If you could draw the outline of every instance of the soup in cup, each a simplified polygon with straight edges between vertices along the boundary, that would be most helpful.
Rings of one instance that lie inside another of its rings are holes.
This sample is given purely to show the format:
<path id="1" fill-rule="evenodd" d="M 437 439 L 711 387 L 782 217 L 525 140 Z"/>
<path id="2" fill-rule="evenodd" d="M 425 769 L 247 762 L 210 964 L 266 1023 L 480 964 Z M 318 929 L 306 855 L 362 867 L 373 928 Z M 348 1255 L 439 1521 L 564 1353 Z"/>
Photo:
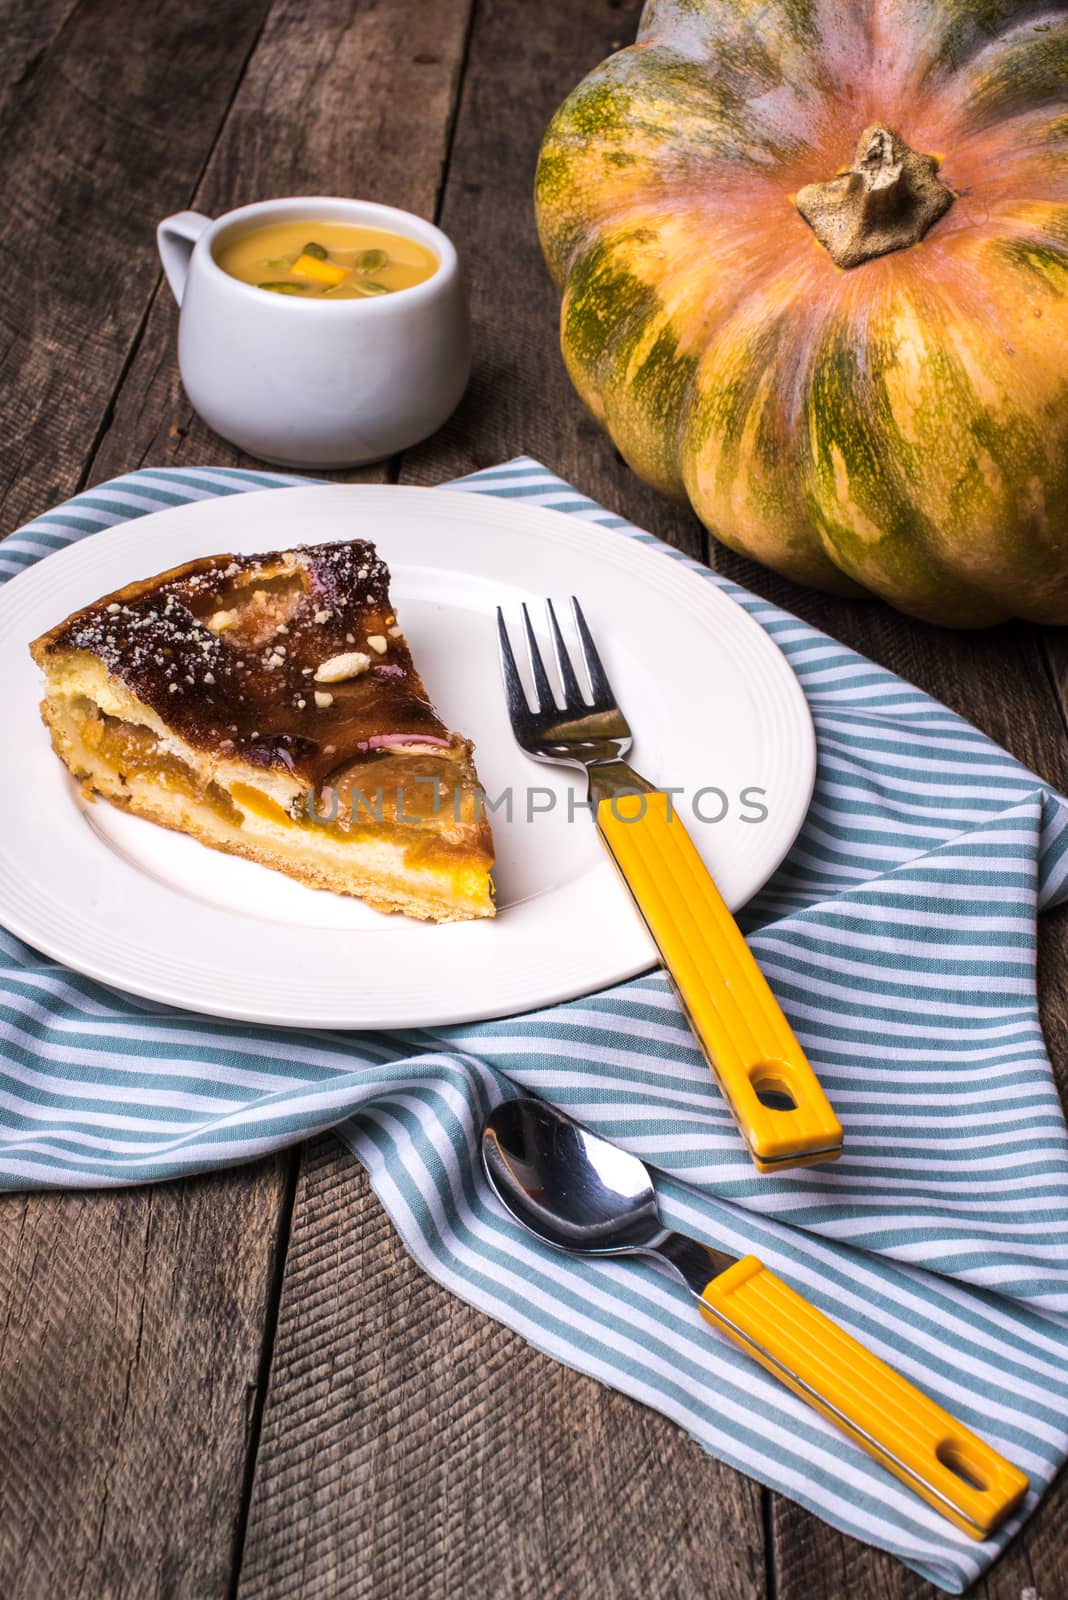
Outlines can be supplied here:
<path id="1" fill-rule="evenodd" d="M 376 203 L 336 198 L 297 197 L 244 206 L 213 220 L 195 212 L 178 213 L 159 224 L 157 239 L 164 270 L 180 307 L 178 354 L 182 381 L 195 410 L 213 430 L 260 459 L 287 466 L 333 469 L 380 459 L 422 440 L 444 423 L 462 396 L 470 371 L 470 330 L 458 258 L 450 241 L 436 226 L 402 210 Z"/>

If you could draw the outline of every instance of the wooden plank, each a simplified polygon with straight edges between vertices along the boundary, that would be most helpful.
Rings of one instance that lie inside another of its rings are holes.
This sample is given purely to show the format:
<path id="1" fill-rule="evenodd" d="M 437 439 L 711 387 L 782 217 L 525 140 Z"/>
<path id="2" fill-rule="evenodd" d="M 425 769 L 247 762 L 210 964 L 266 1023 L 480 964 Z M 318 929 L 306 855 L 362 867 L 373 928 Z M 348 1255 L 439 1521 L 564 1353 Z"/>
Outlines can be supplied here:
<path id="1" fill-rule="evenodd" d="M 11 1362 L 35 1358 L 4 1419 L 19 1449 L 5 1477 L 14 1495 L 0 1593 L 31 1597 L 225 1593 L 233 1557 L 242 1544 L 246 1478 L 254 1453 L 261 1379 L 277 1286 L 276 1242 L 286 1231 L 285 1159 L 279 1157 L 270 1183 L 243 1176 L 94 1201 L 90 1227 L 57 1215 L 55 1200 L 20 1201 L 19 1241 L 31 1264 L 26 1285 L 11 1288 Z M 250 171 L 262 172 L 265 192 L 305 187 L 308 158 L 318 151 L 317 188 L 344 191 L 361 146 L 378 153 L 365 163 L 365 193 L 385 195 L 418 210 L 433 211 L 451 120 L 451 106 L 467 24 L 467 1 L 449 8 L 369 7 L 354 24 L 351 5 L 279 7 L 252 62 L 218 162 L 208 172 L 211 181 L 240 201 Z M 131 415 L 148 432 L 143 454 L 175 423 L 164 409 L 174 389 L 137 380 L 174 360 L 151 327 L 116 427 L 108 431 L 118 471 L 139 464 L 121 425 Z M 57 1228 L 71 1239 L 61 1257 L 71 1276 L 61 1338 L 35 1351 L 26 1330 L 45 1317 L 54 1288 L 35 1265 L 53 1252 Z M 57 1426 L 51 1450 L 29 1465 L 22 1441 L 33 1440 L 32 1418 L 43 1409 L 42 1395 L 51 1396 Z M 418 105 L 392 124 L 408 68 L 421 80 Z M 193 184 L 184 192 L 149 199 L 144 214 L 153 217 L 190 202 Z M 233 459 L 207 434 L 189 445 L 197 461 Z M 125 1249 L 107 1256 L 95 1235 L 105 1225 Z M 347 109 L 354 83 L 365 92 L 360 116 Z M 142 1293 L 153 1310 L 149 1333 L 139 1307 Z M 400 47 L 413 21 L 417 31 L 404 52 Z M 65 1564 L 74 1563 L 75 1579 L 58 1577 Z M 88 1375 L 79 1367 L 79 1349 L 92 1365 Z M 81 418 L 66 418 L 75 435 Z"/>
<path id="2" fill-rule="evenodd" d="M 30 81 L 41 65 L 60 32 L 79 4 L 79 0 L 42 0 L 38 5 L 6 4 L 0 14 L 4 46 L 0 62 L 0 129 L 15 136 L 18 124 L 18 108 Z"/>
<path id="3" fill-rule="evenodd" d="M 365 0 L 277 0 L 204 177 L 186 203 L 213 216 L 248 201 L 289 194 L 338 194 L 383 201 L 431 218 L 437 206 L 472 0 L 412 0 L 381 4 Z M 165 283 L 160 283 L 142 340 L 89 473 L 93 483 L 144 464 L 262 466 L 210 431 L 194 413 L 181 388 L 176 361 L 177 308 Z M 384 481 L 390 464 L 332 475 L 350 481 Z"/>
<path id="4" fill-rule="evenodd" d="M 703 531 L 691 512 L 640 484 L 578 399 L 569 383 L 558 346 L 559 305 L 538 246 L 531 197 L 537 155 L 543 131 L 558 103 L 599 60 L 633 36 L 641 10 L 639 0 L 579 7 L 557 0 L 533 8 L 516 0 L 499 0 L 480 13 L 467 74 L 440 223 L 456 244 L 464 267 L 476 337 L 474 373 L 467 394 L 451 420 L 429 440 L 404 455 L 400 481 L 433 484 L 523 454 L 534 455 L 582 491 L 623 511 L 642 526 L 700 557 L 706 548 Z"/>
<path id="5" fill-rule="evenodd" d="M 636 481 L 569 391 L 555 347 L 556 298 L 533 264 L 537 249 L 529 212 L 510 201 L 509 190 L 519 172 L 532 173 L 531 148 L 512 116 L 512 103 L 487 94 L 476 109 L 493 137 L 469 151 L 457 141 L 457 181 L 447 191 L 443 222 L 464 253 L 476 318 L 482 337 L 473 385 L 458 413 L 440 434 L 405 458 L 401 478 L 425 483 L 525 452 L 537 455 L 582 489 L 672 542 L 700 554 L 701 540 L 691 516 Z M 708 554 L 717 569 L 796 612 L 939 697 L 982 727 L 1041 775 L 1062 786 L 1068 778 L 1068 755 L 1034 631 L 1020 626 L 980 635 L 956 635 L 912 623 L 877 602 L 845 603 L 805 592 L 712 543 Z M 780 1600 L 860 1593 L 903 1599 L 935 1593 L 891 1558 L 842 1538 L 790 1502 L 769 1495 L 769 1522 L 773 1536 L 773 1583 Z M 1042 1521 L 1063 1524 L 1060 1487 L 1036 1523 L 1036 1541 L 1045 1552 L 1038 1569 L 1048 1594 L 1068 1593 L 1068 1571 L 1055 1540 L 1041 1540 Z M 1026 1581 L 1011 1588 L 1026 1565 L 1010 1555 L 989 1585 L 989 1595 L 1018 1596 Z M 558 62 L 567 55 L 567 42 L 542 18 L 547 37 L 537 59 Z M 1068 952 L 1047 918 L 1042 948 L 1058 940 L 1051 970 L 1063 974 Z M 1059 1017 L 1053 1054 L 1063 1083 L 1068 1079 L 1068 1055 Z M 605 52 L 596 48 L 572 67 L 575 80 Z M 1057 1000 L 1043 992 L 1043 1014 L 1050 1034 Z M 502 275 L 500 261 L 519 256 L 519 270 Z M 464 99 L 478 97 L 479 84 L 472 74 Z M 525 95 L 538 87 L 528 70 L 524 77 Z M 621 15 L 620 32 L 626 35 L 632 19 Z M 1025 1536 L 1015 1549 L 1027 1552 L 1031 1540 Z"/>
<path id="6" fill-rule="evenodd" d="M 0 263 L 5 289 L 0 315 L 0 380 L 5 398 L 0 456 L 0 530 L 8 531 L 26 517 L 74 491 L 142 321 L 158 273 L 152 231 L 157 215 L 187 203 L 266 10 L 268 0 L 216 0 L 212 6 L 191 8 L 177 0 L 146 6 L 138 0 L 83 0 L 41 55 L 7 109 L 18 131 L 0 144 L 0 186 L 6 198 L 0 232 Z"/>
<path id="7" fill-rule="evenodd" d="M 325 1145 L 303 1159 L 239 1590 L 242 1600 L 291 1596 L 418 1597 L 445 1593 L 474 1600 L 606 1597 L 757 1597 L 766 1595 L 760 1490 L 703 1454 L 675 1425 L 530 1351 L 521 1340 L 438 1289 L 410 1263 L 350 1156 Z M 477 12 L 441 218 L 465 260 L 476 332 L 476 379 L 457 416 L 440 434 L 402 460 L 405 481 L 436 482 L 527 449 L 610 502 L 627 493 L 624 509 L 690 548 L 702 548 L 693 520 L 637 486 L 572 395 L 555 346 L 553 306 L 533 231 L 528 185 L 542 128 L 565 91 L 636 24 L 639 6 L 575 8 L 564 0 L 532 9 L 520 0 L 502 0 Z"/>
<path id="8" fill-rule="evenodd" d="M 250 1434 L 257 1425 L 265 1327 L 279 1279 L 277 1246 L 287 1219 L 287 1155 L 242 1174 L 114 1195 L 12 1196 L 0 1206 L 0 1593 L 18 1600 L 225 1593 L 242 1516 Z M 203 15 L 167 0 L 150 8 L 109 0 L 64 3 L 19 8 L 5 39 L 1 170 L 6 202 L 0 249 L 7 286 L 0 318 L 5 405 L 0 489 L 4 529 L 76 488 L 157 278 L 150 220 L 184 202 L 205 159 L 265 10 L 265 0 L 221 0 Z M 57 258 L 79 269 L 54 272 Z"/>
<path id="9" fill-rule="evenodd" d="M 246 1454 L 257 1411 L 265 1322 L 277 1288 L 279 1239 L 285 1232 L 287 1155 L 235 1173 L 121 1193 L 6 1196 L 0 1207 L 0 1581 L 5 1600 L 150 1600 L 225 1595 L 243 1503 Z"/>
<path id="10" fill-rule="evenodd" d="M 1043 654 L 1046 668 L 1055 691 L 1064 727 L 1068 729 L 1068 643 L 1063 629 L 1046 628 L 1041 631 Z"/>
<path id="11" fill-rule="evenodd" d="M 411 1262 L 351 1155 L 330 1138 L 309 1149 L 302 1164 L 239 1591 L 240 1600 L 383 1600 L 415 1600 L 448 1595 L 454 1600 L 692 1600 L 764 1600 L 765 1590 L 759 1490 L 703 1454 L 682 1431 L 658 1415 L 549 1360 L 433 1283 Z"/>
<path id="12" fill-rule="evenodd" d="M 1068 696 L 1068 659 L 1059 634 L 1018 623 L 977 633 L 958 633 L 913 622 L 878 601 L 846 602 L 800 588 L 713 543 L 710 554 L 718 570 L 782 605 L 928 691 L 982 729 L 1045 780 L 1063 790 L 1068 784 L 1068 752 L 1061 709 L 1046 662 L 1047 654 L 1061 670 L 1062 695 Z M 933 1600 L 941 1592 L 923 1582 L 894 1559 L 835 1532 L 817 1518 L 781 1497 L 772 1496 L 770 1506 L 771 1552 L 778 1600 L 833 1600 L 856 1593 L 868 1600 Z M 1031 1588 L 1035 1600 L 1068 1594 L 1068 1479 L 1062 1474 L 1042 1508 L 975 1593 L 982 1600 L 1017 1600 Z M 1063 979 L 1068 966 L 1068 910 L 1045 915 L 1039 922 L 1040 1010 L 1047 1044 L 1062 1097 L 1068 1099 L 1068 1008 Z"/>
<path id="13" fill-rule="evenodd" d="M 691 515 L 637 482 L 569 390 L 555 344 L 556 301 L 545 274 L 536 271 L 537 247 L 527 200 L 534 148 L 510 98 L 483 87 L 473 71 L 465 85 L 465 108 L 471 104 L 490 137 L 468 149 L 457 136 L 456 180 L 447 190 L 442 223 L 457 241 L 465 260 L 480 346 L 472 388 L 446 429 L 404 459 L 401 480 L 429 483 L 524 452 L 539 456 L 580 488 L 677 545 L 701 554 L 702 540 Z M 910 622 L 877 602 L 843 603 L 799 589 L 713 543 L 707 553 L 718 570 L 782 604 L 933 693 L 978 724 L 1044 777 L 1062 786 L 1068 778 L 1068 754 L 1035 632 L 1022 626 L 979 635 L 956 635 Z M 934 1593 L 893 1559 L 842 1538 L 789 1502 L 769 1495 L 769 1522 L 773 1535 L 773 1583 L 780 1600 L 857 1593 L 903 1597 Z M 536 63 L 562 63 L 582 40 L 552 101 L 606 52 L 596 40 L 588 53 L 577 18 L 563 18 L 557 31 L 543 11 L 538 22 L 543 35 Z M 1063 1081 L 1068 1080 L 1068 1041 L 1051 992 L 1042 996 L 1047 1033 L 1057 1020 L 1054 1058 Z M 1052 1540 L 1042 1567 L 1050 1594 L 1068 1593 L 1068 1574 Z M 1063 974 L 1068 954 L 1047 918 L 1042 947 L 1059 940 L 1051 970 Z M 534 97 L 541 78 L 527 67 L 523 95 Z M 1060 1488 L 1043 1515 L 1058 1524 Z M 634 19 L 620 11 L 619 32 L 626 38 Z M 516 270 L 502 274 L 500 263 L 515 260 Z"/>
<path id="14" fill-rule="evenodd" d="M 863 1595 L 865 1600 L 935 1600 L 940 1591 L 926 1584 L 892 1558 L 835 1532 L 814 1516 L 776 1495 L 772 1500 L 770 1520 L 777 1600 L 838 1600 L 842 1596 Z M 973 1592 L 977 1600 L 1018 1600 L 1031 1588 L 1035 1600 L 1068 1596 L 1068 1474 L 1061 1474 L 1041 1507 L 986 1578 Z M 1039 1001 L 1046 1041 L 1063 1098 L 1068 1087 L 1068 1000 L 1063 976 L 1068 967 L 1068 908 L 1044 915 L 1039 924 Z M 1047 754 L 1053 759 L 1052 747 L 1059 743 L 1056 726 L 1046 725 Z M 1025 748 L 1035 742 L 1036 729 L 1032 719 L 1020 742 Z M 972 707 L 977 720 L 985 720 L 982 707 Z"/>
<path id="15" fill-rule="evenodd" d="M 913 622 L 878 601 L 843 601 L 800 588 L 712 542 L 711 557 L 718 570 L 771 599 L 921 687 L 974 723 L 1045 780 L 1063 791 L 1068 785 L 1068 756 L 1063 707 L 1068 707 L 1068 655 L 1060 633 L 1017 623 L 982 632 L 958 633 Z M 890 1557 L 839 1535 L 813 1516 L 776 1495 L 770 1498 L 771 1551 L 778 1600 L 814 1600 L 855 1593 L 876 1600 L 931 1600 L 938 1594 Z M 986 1600 L 1017 1600 L 1030 1587 L 1038 1600 L 1068 1594 L 1068 1479 L 1062 1474 L 1043 1507 L 976 1593 Z M 1063 979 L 1068 966 L 1068 910 L 1057 910 L 1039 921 L 1039 999 L 1044 1033 L 1062 1099 L 1068 1101 L 1068 1010 Z"/>
<path id="16" fill-rule="evenodd" d="M 279 1158 L 253 1173 L 95 1199 L 26 1197 L 0 1208 L 0 1269 L 7 1283 L 7 1339 L 0 1357 L 0 1417 L 7 1426 L 0 1454 L 9 1500 L 0 1539 L 0 1593 L 30 1600 L 63 1595 L 222 1594 L 229 1586 L 232 1559 L 243 1538 L 246 1477 L 254 1449 L 263 1361 L 279 1279 L 278 1242 L 287 1228 L 285 1177 L 290 1158 Z M 265 193 L 304 187 L 314 164 L 316 188 L 345 191 L 363 149 L 364 190 L 429 213 L 435 206 L 467 20 L 467 1 L 446 8 L 370 7 L 354 23 L 351 5 L 279 6 L 250 65 L 225 141 L 200 196 L 207 205 L 235 203 L 263 184 Z M 142 454 L 171 426 L 173 351 L 156 336 L 164 321 L 162 300 L 107 440 L 119 472 L 139 463 L 122 423 L 131 415 L 146 433 Z M 157 56 L 143 53 L 137 65 L 142 93 L 163 98 L 179 128 L 198 122 L 208 144 L 214 135 L 200 92 L 182 76 L 182 36 L 155 14 Z M 64 413 L 72 466 L 47 499 L 66 494 L 118 374 L 114 362 L 86 405 Z M 207 143 L 179 186 L 157 179 L 130 209 L 149 219 L 190 203 Z M 228 58 L 239 72 L 254 32 L 237 30 L 233 4 L 215 13 L 243 55 L 228 55 L 213 26 L 198 18 L 216 79 Z M 117 54 L 147 42 L 123 33 L 115 6 L 96 53 L 115 75 Z M 418 105 L 393 125 L 406 70 L 421 80 Z M 149 230 L 137 264 L 147 290 L 159 277 Z M 69 343 L 51 353 L 68 380 L 79 373 L 80 348 Z M 128 125 L 149 115 L 111 93 L 111 121 Z M 208 435 L 190 444 L 197 461 L 231 459 Z M 27 504 L 41 503 L 41 461 L 27 460 Z M 48 354 L 39 335 L 28 357 L 35 369 Z M 56 80 L 66 68 L 48 63 L 38 76 Z M 94 230 L 79 228 L 88 251 L 98 247 Z M 413 42 L 401 53 L 402 35 L 415 22 Z M 355 115 L 349 108 L 355 85 L 362 90 Z M 158 80 L 176 77 L 169 99 Z M 141 381 L 162 367 L 163 384 Z M 113 175 L 99 183 L 119 198 Z M 132 302 L 135 275 L 122 282 Z"/>

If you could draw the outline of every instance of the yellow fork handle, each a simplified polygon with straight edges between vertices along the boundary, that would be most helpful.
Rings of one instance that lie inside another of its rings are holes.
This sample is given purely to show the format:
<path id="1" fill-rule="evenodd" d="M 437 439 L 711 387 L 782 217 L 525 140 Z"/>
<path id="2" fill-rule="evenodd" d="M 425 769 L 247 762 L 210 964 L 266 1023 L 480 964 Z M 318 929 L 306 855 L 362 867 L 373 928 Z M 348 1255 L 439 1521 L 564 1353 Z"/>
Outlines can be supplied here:
<path id="1" fill-rule="evenodd" d="M 940 1513 L 973 1538 L 983 1540 L 1016 1508 L 1030 1486 L 1024 1474 L 750 1255 L 709 1281 L 700 1299 L 702 1315 L 799 1396 L 832 1421 Z"/>
<path id="2" fill-rule="evenodd" d="M 596 824 L 655 942 L 695 1034 L 758 1169 L 764 1172 L 834 1160 L 842 1149 L 842 1128 L 823 1090 L 681 820 L 670 811 L 670 796 L 656 792 L 618 795 L 598 802 Z M 793 1100 L 793 1109 L 781 1109 L 760 1099 L 768 1094 Z"/>

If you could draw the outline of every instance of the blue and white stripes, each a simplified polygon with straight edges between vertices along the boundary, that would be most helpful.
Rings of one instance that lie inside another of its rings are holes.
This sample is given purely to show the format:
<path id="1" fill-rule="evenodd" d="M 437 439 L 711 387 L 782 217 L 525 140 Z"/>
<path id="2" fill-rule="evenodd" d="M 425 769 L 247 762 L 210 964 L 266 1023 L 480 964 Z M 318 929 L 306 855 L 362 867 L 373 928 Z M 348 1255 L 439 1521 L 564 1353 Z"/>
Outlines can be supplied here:
<path id="1" fill-rule="evenodd" d="M 1068 1452 L 1068 1139 L 1041 1037 L 1034 982 L 1036 908 L 1064 898 L 1068 876 L 1068 803 L 968 724 L 921 692 L 767 603 L 707 573 L 767 629 L 798 673 L 814 716 L 821 759 L 811 814 L 787 862 L 745 914 L 752 945 L 846 1126 L 847 1153 L 837 1165 L 762 1179 L 755 1174 L 660 974 L 550 1010 L 478 1025 L 386 1036 L 292 1033 L 192 1016 L 115 993 L 64 970 L 0 931 L 0 1183 L 10 1188 L 131 1184 L 236 1162 L 332 1125 L 363 1163 L 412 1254 L 433 1276 L 546 1351 L 671 1415 L 709 1450 L 958 1592 L 978 1576 L 1020 1523 L 976 1547 L 702 1324 L 682 1290 L 644 1264 L 566 1261 L 519 1234 L 484 1188 L 477 1159 L 477 1131 L 490 1104 L 522 1087 L 544 1094 L 652 1162 L 667 1220 L 730 1249 L 752 1250 L 1029 1472 L 1034 1489 L 1026 1515 Z M 78 496 L 0 544 L 0 579 L 93 530 L 191 499 L 304 482 L 277 474 L 143 470 Z M 650 540 L 526 459 L 466 479 L 457 488 L 529 500 Z"/>

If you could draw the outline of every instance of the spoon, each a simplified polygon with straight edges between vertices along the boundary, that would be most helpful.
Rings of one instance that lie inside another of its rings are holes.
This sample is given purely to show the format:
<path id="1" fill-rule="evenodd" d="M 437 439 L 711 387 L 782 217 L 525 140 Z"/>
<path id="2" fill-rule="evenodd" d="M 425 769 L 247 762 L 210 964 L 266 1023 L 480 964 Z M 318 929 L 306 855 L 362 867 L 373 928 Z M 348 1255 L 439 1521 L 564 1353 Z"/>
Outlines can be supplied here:
<path id="1" fill-rule="evenodd" d="M 538 1098 L 505 1101 L 489 1117 L 482 1133 L 482 1157 L 491 1186 L 511 1216 L 554 1249 L 589 1256 L 634 1255 L 654 1257 L 686 1284 L 706 1319 L 781 1382 L 839 1428 L 951 1522 L 975 1539 L 985 1539 L 1017 1506 L 1030 1486 L 1024 1474 L 750 1255 L 740 1258 L 663 1227 L 652 1181 L 644 1163 Z"/>

